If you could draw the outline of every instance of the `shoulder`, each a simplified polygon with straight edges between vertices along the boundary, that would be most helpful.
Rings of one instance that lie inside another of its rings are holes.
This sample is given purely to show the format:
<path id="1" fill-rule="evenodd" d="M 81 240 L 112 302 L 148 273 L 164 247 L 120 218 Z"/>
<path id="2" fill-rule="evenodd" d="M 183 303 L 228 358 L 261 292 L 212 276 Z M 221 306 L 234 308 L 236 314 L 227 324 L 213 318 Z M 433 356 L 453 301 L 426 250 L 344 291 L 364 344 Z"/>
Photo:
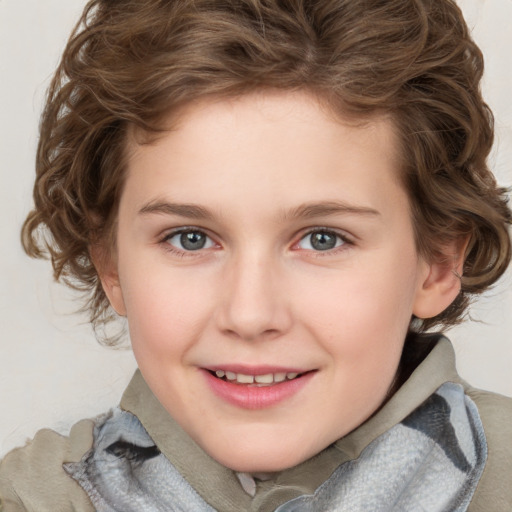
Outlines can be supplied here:
<path id="1" fill-rule="evenodd" d="M 512 398 L 466 386 L 466 393 L 476 405 L 484 428 L 488 451 L 488 456 L 485 468 L 468 512 L 509 512 L 512 508 Z"/>
<path id="2" fill-rule="evenodd" d="M 79 512 L 93 512 L 94 509 L 83 490 L 63 469 L 63 463 L 78 461 L 92 447 L 94 422 L 90 420 L 82 420 L 73 426 L 68 437 L 47 429 L 40 430 L 26 446 L 10 451 L 0 463 L 0 512 L 11 512 L 31 511 L 36 512 L 52 512 L 68 510 Z"/>

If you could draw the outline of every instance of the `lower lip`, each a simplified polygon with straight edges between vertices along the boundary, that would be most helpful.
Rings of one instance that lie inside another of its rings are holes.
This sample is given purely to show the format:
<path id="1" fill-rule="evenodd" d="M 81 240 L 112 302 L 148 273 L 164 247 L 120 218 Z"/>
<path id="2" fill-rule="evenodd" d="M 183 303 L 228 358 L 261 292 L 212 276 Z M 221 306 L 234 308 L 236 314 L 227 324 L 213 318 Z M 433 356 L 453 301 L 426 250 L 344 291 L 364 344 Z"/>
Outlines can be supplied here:
<path id="1" fill-rule="evenodd" d="M 241 408 L 254 410 L 268 408 L 276 405 L 290 398 L 299 392 L 310 380 L 313 376 L 315 372 L 309 372 L 297 378 L 268 386 L 257 386 L 236 384 L 213 376 L 209 371 L 205 370 L 203 372 L 211 389 L 218 397 L 231 404 Z"/>

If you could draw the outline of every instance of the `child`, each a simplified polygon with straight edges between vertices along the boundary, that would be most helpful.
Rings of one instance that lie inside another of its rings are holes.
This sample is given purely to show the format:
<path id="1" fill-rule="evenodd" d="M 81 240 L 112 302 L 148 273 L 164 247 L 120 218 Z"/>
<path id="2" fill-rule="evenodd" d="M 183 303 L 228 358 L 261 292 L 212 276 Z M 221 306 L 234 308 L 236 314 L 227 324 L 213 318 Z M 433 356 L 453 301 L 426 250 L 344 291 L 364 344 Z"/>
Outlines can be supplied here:
<path id="1" fill-rule="evenodd" d="M 0 493 L 5 511 L 352 511 L 509 511 L 512 504 L 512 400 L 472 388 L 457 376 L 450 341 L 431 330 L 459 323 L 471 297 L 485 290 L 502 275 L 511 260 L 510 226 L 512 215 L 485 162 L 493 140 L 492 116 L 479 94 L 482 55 L 470 38 L 459 10 L 451 0 L 154 0 L 118 2 L 94 0 L 89 3 L 53 81 L 42 120 L 33 209 L 23 227 L 24 247 L 31 256 L 50 254 L 56 276 L 87 291 L 92 323 L 99 328 L 118 315 L 127 317 L 132 346 L 139 368 L 117 408 L 101 417 L 76 424 L 67 438 L 42 430 L 31 444 L 6 456 L 0 467 Z"/>

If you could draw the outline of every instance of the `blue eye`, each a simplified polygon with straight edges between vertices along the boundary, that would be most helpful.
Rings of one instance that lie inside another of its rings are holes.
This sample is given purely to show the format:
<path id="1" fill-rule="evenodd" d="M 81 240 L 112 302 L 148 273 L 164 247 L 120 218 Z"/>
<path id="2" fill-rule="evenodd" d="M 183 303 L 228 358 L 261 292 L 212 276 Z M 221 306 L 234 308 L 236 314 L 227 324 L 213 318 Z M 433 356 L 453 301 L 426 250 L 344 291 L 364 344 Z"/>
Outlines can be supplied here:
<path id="1" fill-rule="evenodd" d="M 181 230 L 181 231 L 172 233 L 165 238 L 165 242 L 182 251 L 196 251 L 213 247 L 216 244 L 204 232 L 197 230 L 190 229 L 188 230 Z"/>
<path id="2" fill-rule="evenodd" d="M 297 246 L 302 249 L 318 251 L 328 251 L 339 247 L 345 244 L 346 242 L 340 235 L 335 232 L 327 230 L 317 230 L 309 233 L 300 240 Z"/>

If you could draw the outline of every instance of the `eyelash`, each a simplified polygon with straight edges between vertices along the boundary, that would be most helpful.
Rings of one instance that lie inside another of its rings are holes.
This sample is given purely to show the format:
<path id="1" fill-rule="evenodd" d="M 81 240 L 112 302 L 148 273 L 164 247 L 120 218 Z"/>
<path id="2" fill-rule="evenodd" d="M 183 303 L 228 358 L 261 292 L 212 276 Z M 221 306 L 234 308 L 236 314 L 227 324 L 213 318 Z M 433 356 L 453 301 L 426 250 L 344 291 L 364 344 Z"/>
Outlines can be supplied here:
<path id="1" fill-rule="evenodd" d="M 345 233 L 342 233 L 333 228 L 321 227 L 315 227 L 317 228 L 310 229 L 302 234 L 298 242 L 293 245 L 291 249 L 301 250 L 298 246 L 302 241 L 312 237 L 312 235 L 317 234 L 317 233 L 330 235 L 336 237 L 336 243 L 335 247 L 329 249 L 323 250 L 305 249 L 315 257 L 324 257 L 333 256 L 345 251 L 355 245 L 353 240 Z"/>
<path id="2" fill-rule="evenodd" d="M 191 257 L 198 256 L 202 253 L 202 249 L 206 249 L 204 247 L 197 250 L 188 250 L 184 248 L 182 249 L 176 247 L 171 244 L 170 241 L 174 237 L 188 233 L 193 234 L 200 234 L 204 235 L 208 241 L 212 243 L 212 245 L 219 245 L 202 229 L 190 226 L 192 227 L 183 227 L 174 230 L 167 234 L 160 240 L 160 244 L 165 248 L 165 250 L 179 257 Z M 212 247 L 206 247 L 207 250 Z"/>
<path id="3" fill-rule="evenodd" d="M 214 241 L 212 237 L 208 235 L 204 229 L 193 227 L 183 227 L 174 230 L 164 236 L 159 243 L 164 247 L 166 251 L 170 252 L 179 257 L 191 257 L 198 256 L 202 253 L 204 249 L 209 249 L 218 244 Z M 336 245 L 332 248 L 324 250 L 304 249 L 316 257 L 332 256 L 348 249 L 354 245 L 354 241 L 344 233 L 341 233 L 335 229 L 324 227 L 316 227 L 302 233 L 298 241 L 292 245 L 292 250 L 300 250 L 299 244 L 304 240 L 318 233 L 330 235 L 336 237 Z M 206 243 L 212 244 L 207 247 L 202 247 L 196 250 L 181 249 L 174 246 L 169 241 L 175 237 L 187 233 L 204 235 L 207 239 Z"/>

